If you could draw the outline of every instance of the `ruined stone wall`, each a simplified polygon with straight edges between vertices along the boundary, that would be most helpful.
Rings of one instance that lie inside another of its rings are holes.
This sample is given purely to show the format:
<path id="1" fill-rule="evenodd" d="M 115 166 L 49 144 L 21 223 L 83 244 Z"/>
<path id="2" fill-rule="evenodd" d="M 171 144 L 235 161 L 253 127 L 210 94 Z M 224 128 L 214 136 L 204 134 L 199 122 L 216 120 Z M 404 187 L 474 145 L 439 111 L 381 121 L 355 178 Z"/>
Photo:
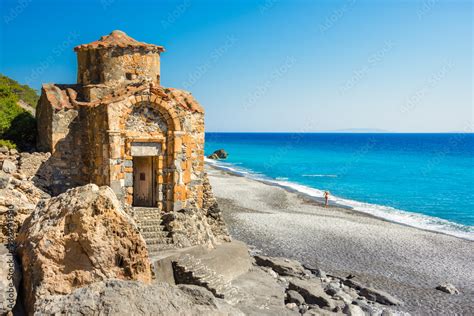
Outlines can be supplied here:
<path id="1" fill-rule="evenodd" d="M 79 110 L 69 109 L 53 110 L 52 117 L 52 150 L 50 159 L 45 163 L 51 168 L 52 174 L 52 184 L 50 190 L 55 195 L 62 193 L 68 189 L 85 183 L 82 171 L 83 167 L 82 156 L 82 149 L 84 142 L 82 131 L 83 129 Z"/>
<path id="2" fill-rule="evenodd" d="M 37 129 L 37 147 L 38 151 L 45 152 L 50 152 L 53 150 L 52 141 L 52 118 L 53 108 L 48 100 L 46 95 L 43 90 L 41 96 L 37 105 L 36 113 Z"/>
<path id="3" fill-rule="evenodd" d="M 203 204 L 203 191 L 204 151 L 204 117 L 203 113 L 193 112 L 189 112 L 177 106 L 177 111 L 183 128 L 182 145 L 178 157 L 180 161 L 180 170 L 182 174 L 182 181 L 186 189 L 186 206 L 191 206 L 201 208 Z"/>
<path id="4" fill-rule="evenodd" d="M 81 108 L 81 112 L 83 115 L 83 126 L 84 128 L 82 132 L 85 142 L 86 142 L 82 148 L 82 159 L 84 162 L 84 173 L 86 177 L 85 180 L 86 183 L 94 183 L 100 186 L 103 185 L 109 185 L 109 145 L 107 132 L 108 128 L 107 114 L 106 107 L 102 106 L 97 106 L 95 107 L 85 107 Z"/>

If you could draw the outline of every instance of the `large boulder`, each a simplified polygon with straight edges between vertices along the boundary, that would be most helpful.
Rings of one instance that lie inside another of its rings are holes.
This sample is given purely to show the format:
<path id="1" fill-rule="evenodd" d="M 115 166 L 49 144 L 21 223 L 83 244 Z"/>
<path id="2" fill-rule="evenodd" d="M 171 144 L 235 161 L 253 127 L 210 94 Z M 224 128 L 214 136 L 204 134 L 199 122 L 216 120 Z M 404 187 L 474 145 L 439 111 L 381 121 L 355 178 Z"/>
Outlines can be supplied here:
<path id="1" fill-rule="evenodd" d="M 21 278 L 21 273 L 20 268 L 16 260 L 13 255 L 4 245 L 0 245 L 0 266 L 2 267 L 0 270 L 0 315 L 4 315 L 13 310 L 14 306 L 15 306 Z"/>
<path id="2" fill-rule="evenodd" d="M 93 184 L 72 189 L 56 197 L 40 202 L 33 213 L 25 221 L 17 238 L 18 249 L 23 271 L 23 282 L 26 306 L 31 311 L 37 299 L 49 295 L 70 293 L 75 289 L 91 283 L 113 278 L 151 282 L 151 268 L 146 245 L 133 220 L 122 208 L 113 191 L 108 187 L 99 187 Z"/>
<path id="3" fill-rule="evenodd" d="M 223 149 L 221 149 L 214 151 L 212 154 L 207 157 L 207 158 L 217 160 L 222 159 L 226 159 L 228 157 L 228 153 Z"/>
<path id="4" fill-rule="evenodd" d="M 243 315 L 243 313 L 229 305 L 222 300 L 215 298 L 212 293 L 201 287 L 190 285 L 173 286 L 165 283 L 154 283 L 150 285 L 132 281 L 110 280 L 105 282 L 95 283 L 76 290 L 68 295 L 56 295 L 43 298 L 36 306 L 35 313 L 41 315 Z"/>
<path id="5" fill-rule="evenodd" d="M 10 160 L 7 159 L 3 161 L 2 166 L 2 170 L 7 173 L 12 173 L 16 171 L 17 169 L 16 164 Z"/>

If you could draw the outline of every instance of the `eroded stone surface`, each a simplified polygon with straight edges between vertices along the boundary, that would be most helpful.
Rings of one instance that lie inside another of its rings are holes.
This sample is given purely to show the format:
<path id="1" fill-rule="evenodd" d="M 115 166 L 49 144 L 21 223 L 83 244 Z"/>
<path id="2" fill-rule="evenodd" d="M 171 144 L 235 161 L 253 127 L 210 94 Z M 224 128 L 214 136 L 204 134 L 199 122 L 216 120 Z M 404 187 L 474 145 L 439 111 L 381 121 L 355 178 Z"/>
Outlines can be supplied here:
<path id="1" fill-rule="evenodd" d="M 0 314 L 2 315 L 6 314 L 10 311 L 12 311 L 16 304 L 16 300 L 18 295 L 21 278 L 21 273 L 20 268 L 12 252 L 9 251 L 4 245 L 0 245 Z"/>
<path id="2" fill-rule="evenodd" d="M 261 266 L 266 266 L 272 268 L 276 272 L 281 275 L 286 276 L 303 276 L 307 274 L 307 272 L 301 264 L 297 261 L 285 258 L 281 258 L 271 257 L 257 255 L 253 258 L 255 258 L 257 264 Z"/>
<path id="3" fill-rule="evenodd" d="M 223 301 L 214 297 L 210 292 L 203 288 L 189 285 L 176 287 L 163 283 L 157 283 L 149 285 L 133 281 L 109 280 L 110 281 L 95 283 L 76 290 L 68 295 L 56 295 L 43 298 L 37 305 L 36 313 L 45 314 L 95 315 L 244 315 L 242 312 Z"/>
<path id="4" fill-rule="evenodd" d="M 48 194 L 36 186 L 34 177 L 26 166 L 39 165 L 45 160 L 48 155 L 39 153 L 32 155 L 29 162 L 22 164 L 22 160 L 23 154 L 13 153 L 6 152 L 0 154 L 0 161 L 9 160 L 14 161 L 19 164 L 18 172 L 12 174 L 4 172 L 0 170 L 0 223 L 1 227 L 0 236 L 0 242 L 5 243 L 9 238 L 14 241 L 21 226 L 24 220 L 31 214 L 35 207 L 36 203 L 42 199 L 49 198 Z"/>
<path id="5" fill-rule="evenodd" d="M 133 221 L 123 210 L 111 189 L 91 184 L 70 190 L 52 199 L 39 203 L 32 215 L 24 222 L 17 239 L 23 272 L 26 305 L 31 309 L 37 299 L 46 295 L 59 294 L 68 294 L 76 288 L 95 282 L 113 278 L 151 282 L 151 268 L 145 243 Z"/>

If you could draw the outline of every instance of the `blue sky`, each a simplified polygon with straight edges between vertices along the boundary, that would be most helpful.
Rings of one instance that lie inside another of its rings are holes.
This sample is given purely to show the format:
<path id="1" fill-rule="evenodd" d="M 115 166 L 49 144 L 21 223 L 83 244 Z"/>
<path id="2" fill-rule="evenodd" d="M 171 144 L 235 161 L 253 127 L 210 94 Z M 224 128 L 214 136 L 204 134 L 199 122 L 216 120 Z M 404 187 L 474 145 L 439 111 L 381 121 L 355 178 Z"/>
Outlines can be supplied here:
<path id="1" fill-rule="evenodd" d="M 166 50 L 162 55 L 162 85 L 190 90 L 206 109 L 207 131 L 290 131 L 303 132 L 366 128 L 402 132 L 431 132 L 472 131 L 473 121 L 472 75 L 473 71 L 472 1 L 421 0 L 403 1 L 364 1 L 360 0 L 330 1 L 275 0 L 205 1 L 190 0 L 162 1 L 88 0 L 78 1 L 24 0 L 1 0 L 0 72 L 38 89 L 43 82 L 72 83 L 76 82 L 76 57 L 72 49 L 75 45 L 92 41 L 118 28 L 138 40 L 165 46 Z"/>

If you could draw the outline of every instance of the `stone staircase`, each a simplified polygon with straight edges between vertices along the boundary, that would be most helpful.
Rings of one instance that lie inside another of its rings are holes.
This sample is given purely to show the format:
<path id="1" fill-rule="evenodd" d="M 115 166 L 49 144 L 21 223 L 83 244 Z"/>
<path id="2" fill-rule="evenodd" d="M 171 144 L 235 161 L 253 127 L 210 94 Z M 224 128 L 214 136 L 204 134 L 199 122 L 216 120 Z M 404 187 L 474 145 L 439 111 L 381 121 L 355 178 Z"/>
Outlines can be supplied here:
<path id="1" fill-rule="evenodd" d="M 175 280 L 177 284 L 189 284 L 198 285 L 206 288 L 213 293 L 216 297 L 224 299 L 230 303 L 236 303 L 241 300 L 241 296 L 238 290 L 232 286 L 230 282 L 226 282 L 223 277 L 202 263 L 201 260 L 189 254 L 185 254 L 174 260 L 173 265 Z"/>
<path id="2" fill-rule="evenodd" d="M 150 257 L 152 257 L 160 252 L 160 251 L 173 248 L 172 241 L 168 236 L 168 232 L 164 228 L 162 224 L 161 213 L 158 208 L 137 207 L 133 207 L 133 216 L 147 245 Z"/>

